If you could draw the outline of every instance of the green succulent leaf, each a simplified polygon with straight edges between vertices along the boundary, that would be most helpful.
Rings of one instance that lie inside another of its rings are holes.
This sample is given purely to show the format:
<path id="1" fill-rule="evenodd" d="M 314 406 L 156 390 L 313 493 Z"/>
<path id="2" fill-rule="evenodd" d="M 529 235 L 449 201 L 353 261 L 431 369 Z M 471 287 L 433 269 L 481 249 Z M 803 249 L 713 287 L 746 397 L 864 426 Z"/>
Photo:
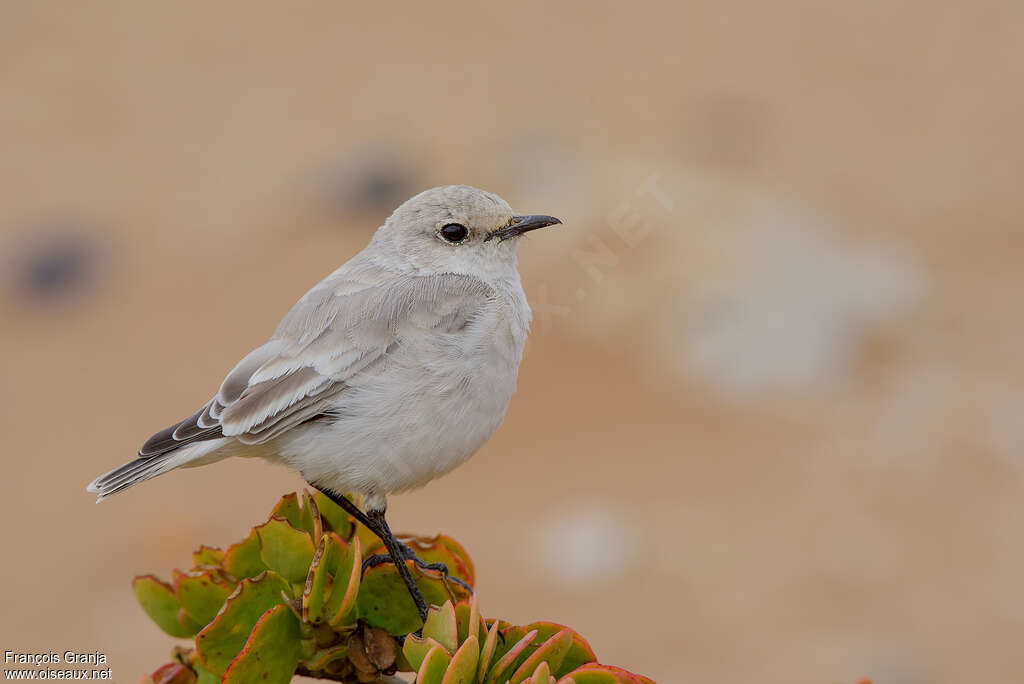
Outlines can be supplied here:
<path id="1" fill-rule="evenodd" d="M 329 624 L 336 626 L 351 624 L 355 621 L 358 597 L 361 585 L 361 562 L 360 541 L 358 537 L 353 537 L 351 544 L 347 544 L 338 534 L 332 532 L 324 535 L 325 543 L 326 564 L 332 578 L 329 596 L 325 598 L 323 613 Z"/>
<path id="2" fill-rule="evenodd" d="M 467 684 L 475 681 L 480 652 L 478 639 L 474 636 L 470 636 L 454 654 L 443 678 L 442 684 Z"/>
<path id="3" fill-rule="evenodd" d="M 551 678 L 550 667 L 547 661 L 541 661 L 537 666 L 527 681 L 531 684 L 549 684 Z"/>
<path id="4" fill-rule="evenodd" d="M 653 681 L 648 678 L 617 667 L 603 665 L 596 663 L 589 663 L 570 672 L 559 680 L 560 684 L 570 679 L 576 684 L 653 684 Z"/>
<path id="5" fill-rule="evenodd" d="M 552 665 L 552 675 L 559 678 L 584 664 L 596 662 L 597 658 L 587 641 L 573 630 L 563 625 L 550 622 L 537 622 L 521 627 L 509 627 L 502 631 L 507 643 L 513 643 L 530 630 L 536 630 L 538 634 L 537 640 L 541 642 L 547 641 L 556 634 L 564 630 L 570 631 L 572 635 L 572 642 L 559 666 Z"/>
<path id="6" fill-rule="evenodd" d="M 224 569 L 238 580 L 255 577 L 268 569 L 260 555 L 260 544 L 257 532 L 254 528 L 245 539 L 230 546 L 225 553 L 223 564 Z"/>
<path id="7" fill-rule="evenodd" d="M 418 671 L 428 653 L 436 646 L 442 646 L 432 638 L 419 636 L 411 634 L 406 637 L 402 652 L 413 671 Z"/>
<path id="8" fill-rule="evenodd" d="M 310 535 L 315 544 L 320 540 L 323 532 L 322 520 L 317 506 L 313 498 L 308 491 L 304 491 L 302 495 L 302 503 L 303 503 L 301 520 L 303 529 Z"/>
<path id="9" fill-rule="evenodd" d="M 456 616 L 458 629 L 458 643 L 462 643 L 471 635 L 476 636 L 479 643 L 483 642 L 487 635 L 487 627 L 480 615 L 477 598 L 475 594 L 467 601 L 461 601 L 455 605 Z M 475 625 L 475 629 L 471 629 L 470 625 Z"/>
<path id="10" fill-rule="evenodd" d="M 360 523 L 354 523 L 352 537 L 359 537 L 364 558 L 377 553 L 377 549 L 383 548 L 380 544 L 379 538 L 376 534 Z"/>
<path id="11" fill-rule="evenodd" d="M 222 684 L 248 684 L 254 682 L 269 684 L 286 684 L 291 681 L 299 661 L 300 641 L 300 623 L 290 608 L 282 604 L 267 610 L 258 620 L 239 654 L 229 664 L 222 680 Z"/>
<path id="12" fill-rule="evenodd" d="M 499 636 L 498 643 L 495 649 L 494 658 L 499 659 L 506 654 L 512 646 L 516 644 L 530 631 L 537 628 L 534 625 L 529 628 L 522 626 L 514 626 L 509 624 L 502 620 L 495 620 L 494 622 L 499 628 Z"/>
<path id="13" fill-rule="evenodd" d="M 348 651 L 347 643 L 343 642 L 333 646 L 315 651 L 310 657 L 302 659 L 302 664 L 307 668 L 314 671 L 328 669 L 333 661 L 343 661 Z"/>
<path id="14" fill-rule="evenodd" d="M 224 551 L 218 548 L 205 545 L 201 545 L 200 548 L 193 552 L 192 557 L 194 566 L 219 566 L 223 563 L 224 555 Z"/>
<path id="15" fill-rule="evenodd" d="M 416 680 L 417 684 L 442 684 L 445 673 L 451 660 L 451 658 L 442 646 L 435 646 L 428 653 L 417 672 Z"/>
<path id="16" fill-rule="evenodd" d="M 218 616 L 200 632 L 196 638 L 197 652 L 204 667 L 214 674 L 222 676 L 230 663 L 244 647 L 254 627 L 262 615 L 273 607 L 284 603 L 290 590 L 289 582 L 270 570 L 254 578 L 244 580 L 228 598 Z"/>
<path id="17" fill-rule="evenodd" d="M 447 601 L 441 606 L 431 605 L 428 610 L 428 614 L 422 630 L 423 635 L 433 639 L 443 646 L 451 655 L 459 648 L 458 628 L 455 610 L 451 602 Z"/>
<path id="18" fill-rule="evenodd" d="M 136 577 L 133 582 L 133 589 L 138 602 L 145 612 L 161 629 L 172 637 L 183 638 L 191 638 L 201 629 L 202 625 L 193 620 L 184 610 L 178 600 L 171 585 L 151 575 Z"/>
<path id="19" fill-rule="evenodd" d="M 500 680 L 503 681 L 528 657 L 530 644 L 538 633 L 534 630 L 529 632 L 507 650 L 490 669 L 486 679 L 486 684 L 494 684 Z"/>
<path id="20" fill-rule="evenodd" d="M 302 514 L 297 493 L 293 492 L 283 496 L 273 508 L 270 515 L 271 518 L 275 517 L 283 519 L 287 521 L 296 529 L 303 529 L 302 520 Z"/>
<path id="21" fill-rule="evenodd" d="M 197 676 L 196 684 L 220 684 L 221 679 L 204 668 L 202 666 L 199 662 L 193 662 L 192 667 Z"/>
<path id="22" fill-rule="evenodd" d="M 498 644 L 498 638 L 500 631 L 500 626 L 496 621 L 488 630 L 480 652 L 477 677 L 478 681 L 484 681 L 485 677 L 488 673 L 493 660 L 495 659 L 495 654 Z"/>
<path id="23" fill-rule="evenodd" d="M 309 535 L 297 529 L 289 521 L 279 517 L 271 517 L 267 522 L 254 528 L 259 540 L 260 557 L 265 565 L 292 583 L 301 583 L 305 581 L 314 555 L 313 543 Z"/>
<path id="24" fill-rule="evenodd" d="M 517 669 L 510 678 L 510 684 L 518 684 L 530 677 L 539 664 L 547 663 L 552 670 L 557 670 L 572 645 L 573 633 L 571 629 L 564 629 L 543 642 L 537 649 L 533 651 Z"/>
<path id="25" fill-rule="evenodd" d="M 327 543 L 328 539 L 326 535 L 321 538 L 309 569 L 302 598 L 302 606 L 303 620 L 311 624 L 317 623 L 322 619 L 325 597 L 325 588 L 329 577 L 328 568 L 328 552 Z"/>
<path id="26" fill-rule="evenodd" d="M 464 580 L 471 586 L 475 586 L 475 567 L 470 556 L 462 544 L 448 535 L 440 534 L 436 538 L 436 542 L 439 546 L 444 548 L 447 555 L 453 559 L 452 563 L 448 566 L 450 573 Z"/>
<path id="27" fill-rule="evenodd" d="M 359 616 L 365 618 L 369 624 L 386 630 L 394 635 L 408 634 L 423 626 L 419 614 L 397 569 L 392 564 L 388 563 L 367 570 L 363 575 L 360 590 L 356 599 Z M 411 560 L 406 563 L 413 576 L 422 596 L 428 605 L 440 605 L 449 599 L 442 581 L 418 576 Z"/>
<path id="28" fill-rule="evenodd" d="M 344 539 L 349 539 L 353 531 L 353 524 L 347 512 L 335 503 L 323 493 L 317 490 L 313 496 L 321 518 L 329 526 L 330 530 L 335 532 Z"/>
<path id="29" fill-rule="evenodd" d="M 212 621 L 228 596 L 232 593 L 234 587 L 222 581 L 217 572 L 208 570 L 201 572 L 178 573 L 175 578 L 174 587 L 175 595 L 187 614 L 200 625 L 205 625 Z"/>

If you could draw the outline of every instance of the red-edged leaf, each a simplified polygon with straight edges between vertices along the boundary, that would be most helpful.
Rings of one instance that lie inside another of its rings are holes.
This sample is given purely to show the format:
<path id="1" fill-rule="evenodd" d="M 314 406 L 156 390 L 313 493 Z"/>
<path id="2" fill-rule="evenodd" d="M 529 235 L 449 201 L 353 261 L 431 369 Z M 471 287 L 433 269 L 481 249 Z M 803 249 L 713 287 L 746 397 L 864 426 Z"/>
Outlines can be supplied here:
<path id="1" fill-rule="evenodd" d="M 184 612 L 175 594 L 172 586 L 151 575 L 137 576 L 133 582 L 133 589 L 138 602 L 150 618 L 164 631 L 171 636 L 179 638 L 192 638 L 202 626 Z"/>
<path id="2" fill-rule="evenodd" d="M 244 580 L 227 600 L 218 616 L 197 635 L 196 640 L 197 653 L 204 667 L 214 674 L 222 676 L 230 663 L 245 645 L 255 625 L 263 614 L 275 606 L 284 604 L 291 585 L 283 578 L 270 570 L 255 578 Z"/>
<path id="3" fill-rule="evenodd" d="M 268 610 L 259 618 L 243 648 L 229 665 L 222 680 L 222 684 L 248 684 L 258 682 L 265 684 L 288 684 L 292 679 L 299 661 L 300 649 L 300 623 L 288 606 L 279 605 Z"/>

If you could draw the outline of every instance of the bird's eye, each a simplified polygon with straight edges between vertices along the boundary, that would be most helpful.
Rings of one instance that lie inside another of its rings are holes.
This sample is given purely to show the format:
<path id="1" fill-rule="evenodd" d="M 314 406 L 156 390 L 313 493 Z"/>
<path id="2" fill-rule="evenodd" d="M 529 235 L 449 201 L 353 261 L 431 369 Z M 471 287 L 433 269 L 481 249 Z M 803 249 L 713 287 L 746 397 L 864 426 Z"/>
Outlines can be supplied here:
<path id="1" fill-rule="evenodd" d="M 461 243 L 468 235 L 468 229 L 463 225 L 456 223 L 445 224 L 440 230 L 439 233 L 443 239 L 450 243 Z"/>

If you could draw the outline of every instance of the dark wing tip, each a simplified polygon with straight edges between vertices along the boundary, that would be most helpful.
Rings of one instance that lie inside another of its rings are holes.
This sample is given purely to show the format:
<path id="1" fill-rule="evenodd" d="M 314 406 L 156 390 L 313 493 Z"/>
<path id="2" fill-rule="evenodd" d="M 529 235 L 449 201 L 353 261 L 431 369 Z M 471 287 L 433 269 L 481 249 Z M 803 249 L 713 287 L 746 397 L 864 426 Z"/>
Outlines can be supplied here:
<path id="1" fill-rule="evenodd" d="M 138 458 L 150 458 L 167 453 L 188 444 L 222 437 L 223 433 L 220 425 L 207 428 L 198 427 L 198 420 L 205 410 L 205 408 L 182 421 L 167 427 L 151 436 L 138 450 Z"/>

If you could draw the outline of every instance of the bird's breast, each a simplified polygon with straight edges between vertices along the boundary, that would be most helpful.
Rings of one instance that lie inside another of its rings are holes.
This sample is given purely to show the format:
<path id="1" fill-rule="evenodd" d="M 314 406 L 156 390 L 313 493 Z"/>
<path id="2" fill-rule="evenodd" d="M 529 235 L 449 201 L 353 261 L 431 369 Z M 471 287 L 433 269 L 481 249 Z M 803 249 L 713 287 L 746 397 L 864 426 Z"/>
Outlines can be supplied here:
<path id="1" fill-rule="evenodd" d="M 281 453 L 304 474 L 326 484 L 330 482 L 340 491 L 393 492 L 419 487 L 463 463 L 488 440 L 502 421 L 514 390 L 528 322 L 514 302 L 498 300 L 485 307 L 462 330 L 426 332 L 402 338 L 372 371 L 357 376 L 337 398 L 331 412 L 332 420 L 309 424 L 314 431 L 292 439 Z"/>

